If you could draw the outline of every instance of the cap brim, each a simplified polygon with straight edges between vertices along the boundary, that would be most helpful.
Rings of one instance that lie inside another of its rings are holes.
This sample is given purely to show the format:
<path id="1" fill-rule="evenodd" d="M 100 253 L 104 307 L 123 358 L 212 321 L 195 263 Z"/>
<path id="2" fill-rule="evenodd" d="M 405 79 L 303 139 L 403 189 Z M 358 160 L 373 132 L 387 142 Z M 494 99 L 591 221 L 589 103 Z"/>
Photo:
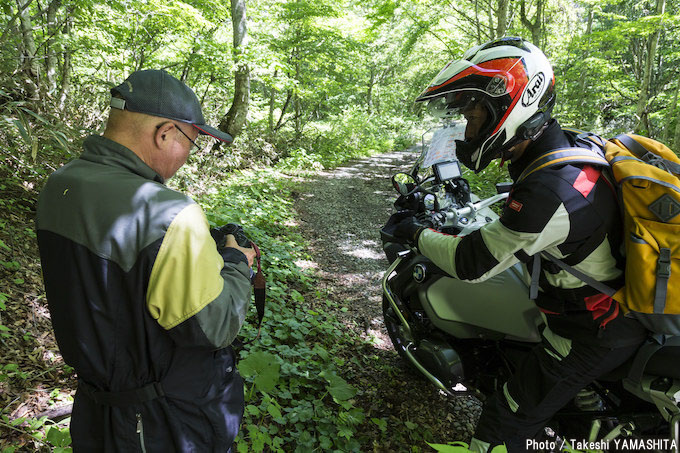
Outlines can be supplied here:
<path id="1" fill-rule="evenodd" d="M 199 134 L 208 135 L 227 144 L 231 144 L 233 141 L 233 137 L 229 134 L 207 125 L 202 125 L 192 124 L 192 126 L 199 130 Z"/>

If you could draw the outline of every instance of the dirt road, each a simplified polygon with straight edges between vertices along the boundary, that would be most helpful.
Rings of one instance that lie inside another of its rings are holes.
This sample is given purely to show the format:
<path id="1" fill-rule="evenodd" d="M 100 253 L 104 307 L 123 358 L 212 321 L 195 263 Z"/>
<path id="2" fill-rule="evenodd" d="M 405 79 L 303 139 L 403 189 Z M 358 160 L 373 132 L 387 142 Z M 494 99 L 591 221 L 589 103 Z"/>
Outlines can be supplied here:
<path id="1" fill-rule="evenodd" d="M 367 421 L 362 428 L 367 435 L 375 430 L 375 438 L 380 438 L 379 445 L 367 445 L 365 451 L 410 451 L 404 440 L 413 439 L 413 445 L 418 444 L 418 436 L 408 436 L 404 432 L 395 433 L 393 444 L 386 440 L 369 421 L 371 417 L 386 417 L 393 421 L 392 425 L 408 431 L 409 423 L 417 423 L 419 433 L 430 432 L 434 441 L 440 443 L 457 440 L 468 442 L 480 412 L 479 401 L 468 397 L 451 398 L 439 391 L 430 383 L 402 363 L 393 349 L 382 322 L 380 281 L 387 265 L 380 243 L 379 229 L 389 217 L 396 194 L 392 188 L 390 178 L 394 173 L 409 169 L 417 155 L 416 150 L 384 154 L 355 161 L 335 170 L 322 172 L 301 186 L 296 205 L 303 235 L 310 244 L 309 252 L 313 261 L 307 264 L 317 269 L 322 287 L 332 298 L 331 308 L 344 324 L 369 342 L 351 353 L 377 355 L 374 368 L 354 373 L 349 382 L 361 391 L 361 401 L 357 402 L 366 410 Z M 422 442 L 423 451 L 432 451 Z"/>

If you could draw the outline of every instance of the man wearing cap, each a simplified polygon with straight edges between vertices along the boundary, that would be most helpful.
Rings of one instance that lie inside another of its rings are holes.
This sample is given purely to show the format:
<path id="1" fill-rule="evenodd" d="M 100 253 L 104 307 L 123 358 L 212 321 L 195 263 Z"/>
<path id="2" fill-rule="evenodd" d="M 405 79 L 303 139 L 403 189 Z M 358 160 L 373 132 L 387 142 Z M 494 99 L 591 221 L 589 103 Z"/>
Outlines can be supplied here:
<path id="1" fill-rule="evenodd" d="M 191 89 L 163 70 L 146 70 L 133 73 L 124 83 L 112 89 L 111 111 L 104 135 L 87 137 L 82 155 L 50 175 L 38 201 L 36 225 L 44 279 L 54 332 L 65 362 L 76 370 L 78 382 L 71 423 L 74 452 L 122 452 L 225 452 L 231 448 L 242 418 L 244 402 L 242 381 L 236 369 L 231 344 L 243 323 L 250 298 L 250 269 L 256 252 L 238 246 L 233 236 L 227 236 L 226 247 L 218 251 L 202 209 L 190 198 L 163 185 L 185 163 L 197 136 L 204 133 L 229 144 L 231 136 L 204 124 L 200 103 Z"/>

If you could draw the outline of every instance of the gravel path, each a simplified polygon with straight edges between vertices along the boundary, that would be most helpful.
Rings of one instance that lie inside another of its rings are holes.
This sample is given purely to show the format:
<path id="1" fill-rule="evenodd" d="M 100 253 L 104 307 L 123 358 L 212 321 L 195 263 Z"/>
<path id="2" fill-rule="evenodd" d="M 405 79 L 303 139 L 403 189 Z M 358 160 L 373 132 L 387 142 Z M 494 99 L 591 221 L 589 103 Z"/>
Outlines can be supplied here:
<path id="1" fill-rule="evenodd" d="M 374 355 L 380 360 L 372 360 L 376 368 L 357 371 L 349 378 L 351 384 L 361 390 L 359 405 L 365 408 L 367 421 L 361 429 L 370 437 L 376 427 L 368 421 L 373 417 L 389 419 L 392 428 L 407 430 L 405 422 L 416 423 L 420 432 L 431 431 L 434 442 L 441 443 L 457 440 L 468 442 L 481 409 L 477 400 L 469 397 L 448 397 L 423 378 L 402 363 L 392 346 L 382 321 L 380 280 L 388 264 L 381 247 L 379 229 L 389 217 L 396 194 L 389 181 L 393 173 L 409 169 L 417 155 L 416 148 L 407 151 L 389 153 L 351 162 L 343 167 L 321 173 L 301 185 L 296 204 L 302 233 L 310 244 L 309 253 L 313 261 L 307 265 L 317 268 L 322 288 L 330 294 L 333 308 L 338 319 L 373 345 L 358 348 L 352 353 Z M 383 437 L 378 445 L 367 445 L 364 451 L 411 451 L 403 442 L 405 436 L 394 436 L 402 441 L 392 444 Z M 388 368 L 396 369 L 395 373 L 386 372 Z M 375 438 L 380 438 L 379 432 L 375 432 Z M 432 451 L 425 445 L 424 451 Z M 412 445 L 418 444 L 416 437 Z"/>

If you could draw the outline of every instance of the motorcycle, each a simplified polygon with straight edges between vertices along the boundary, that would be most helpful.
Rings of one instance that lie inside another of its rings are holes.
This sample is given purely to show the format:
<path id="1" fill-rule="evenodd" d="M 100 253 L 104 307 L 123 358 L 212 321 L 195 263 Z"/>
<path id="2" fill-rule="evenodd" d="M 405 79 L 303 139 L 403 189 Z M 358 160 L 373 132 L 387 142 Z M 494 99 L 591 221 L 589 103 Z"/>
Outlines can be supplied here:
<path id="1" fill-rule="evenodd" d="M 453 278 L 420 253 L 415 245 L 401 244 L 392 234 L 390 226 L 381 229 L 383 249 L 390 264 L 382 279 L 384 324 L 398 354 L 447 395 L 472 394 L 482 401 L 501 387 L 513 373 L 514 369 L 531 348 L 540 342 L 544 321 L 538 308 L 529 298 L 529 280 L 520 263 L 483 282 L 473 284 Z M 635 358 L 581 390 L 571 403 L 558 412 L 550 423 L 553 439 L 547 450 L 560 451 L 560 440 L 583 440 L 582 446 L 606 450 L 640 450 L 677 451 L 680 443 L 680 367 L 672 367 L 680 357 L 680 347 L 664 346 L 653 354 L 645 365 L 635 365 Z M 423 151 L 409 172 L 395 174 L 391 181 L 399 196 L 394 205 L 397 210 L 410 210 L 429 227 L 447 234 L 463 236 L 498 218 L 491 206 L 507 198 L 511 183 L 497 184 L 497 194 L 482 200 L 472 192 L 453 153 L 437 161 L 439 150 L 423 145 Z M 640 366 L 641 375 L 633 380 L 631 370 Z"/>

